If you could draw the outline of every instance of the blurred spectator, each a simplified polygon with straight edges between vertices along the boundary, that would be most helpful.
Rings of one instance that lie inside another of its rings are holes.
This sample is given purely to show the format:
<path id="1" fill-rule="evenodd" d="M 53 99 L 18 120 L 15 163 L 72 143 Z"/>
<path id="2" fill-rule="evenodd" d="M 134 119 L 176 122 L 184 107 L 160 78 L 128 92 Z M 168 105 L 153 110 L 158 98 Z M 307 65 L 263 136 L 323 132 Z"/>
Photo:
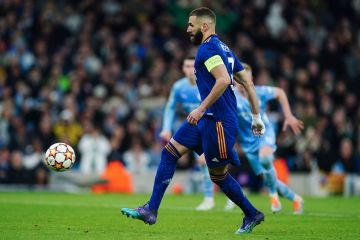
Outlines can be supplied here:
<path id="1" fill-rule="evenodd" d="M 79 142 L 78 148 L 80 153 L 81 153 L 80 166 L 79 170 L 82 174 L 86 174 L 90 175 L 99 176 L 103 173 L 106 167 L 107 162 L 107 158 L 110 153 L 111 149 L 110 141 L 105 137 L 102 133 L 100 128 L 96 124 L 89 123 L 86 130 L 87 131 L 81 138 Z"/>
<path id="2" fill-rule="evenodd" d="M 163 145 L 164 144 L 159 141 L 155 143 L 154 143 L 149 150 L 150 161 L 149 162 L 149 168 L 156 169 L 157 169 L 158 166 L 160 162 L 161 158 L 161 152 Z"/>
<path id="3" fill-rule="evenodd" d="M 45 153 L 43 148 L 42 143 L 39 138 L 33 138 L 30 145 L 26 148 L 26 153 L 23 158 L 23 163 L 24 167 L 28 172 L 29 176 L 32 180 L 32 184 L 44 185 L 47 183 L 48 175 L 48 170 L 44 164 L 43 161 Z"/>
<path id="4" fill-rule="evenodd" d="M 110 140 L 111 150 L 109 155 L 108 158 L 109 161 L 114 161 L 112 160 L 120 161 L 124 166 L 125 164 L 123 160 L 122 153 L 123 153 L 125 148 L 124 149 L 125 130 L 123 126 L 116 124 L 114 124 L 111 128 L 112 130 L 110 136 Z M 108 127 L 110 127 L 109 124 Z"/>
<path id="5" fill-rule="evenodd" d="M 355 158 L 354 153 L 353 144 L 350 139 L 345 138 L 341 140 L 340 147 L 340 151 L 339 158 L 332 168 L 332 171 L 338 173 L 338 174 L 353 173 L 356 171 Z"/>
<path id="6" fill-rule="evenodd" d="M 11 101 L 8 101 L 4 102 L 0 102 L 0 145 L 7 146 L 8 146 L 11 138 L 9 128 L 10 130 L 11 117 L 12 119 L 13 106 Z"/>
<path id="7" fill-rule="evenodd" d="M 125 152 L 123 158 L 126 165 L 127 170 L 132 173 L 136 174 L 137 173 L 143 173 L 148 171 L 149 169 L 150 157 L 148 153 L 144 150 L 141 140 L 137 137 L 133 137 L 131 142 L 131 146 L 129 150 Z"/>
<path id="8" fill-rule="evenodd" d="M 23 155 L 21 152 L 17 151 L 13 151 L 10 156 L 10 163 L 7 175 L 7 183 L 12 184 L 27 184 L 32 183 L 29 173 L 24 167 L 23 162 Z"/>
<path id="9" fill-rule="evenodd" d="M 9 150 L 4 147 L 4 145 L 0 145 L 0 184 L 2 184 L 7 183 L 7 179 L 9 171 L 10 165 L 9 161 L 10 153 L 9 155 Z"/>
<path id="10" fill-rule="evenodd" d="M 31 145 L 27 146 L 26 153 L 26 154 L 23 159 L 23 164 L 26 169 L 30 170 L 34 169 L 39 165 L 41 164 L 44 154 L 44 153 L 40 139 L 35 138 L 31 140 Z"/>
<path id="11" fill-rule="evenodd" d="M 41 118 L 38 125 L 38 136 L 37 136 L 42 145 L 42 149 L 45 150 L 54 143 L 56 142 L 55 139 L 56 141 L 55 135 L 52 129 L 51 117 L 50 116 L 48 113 L 44 113 Z"/>
<path id="12" fill-rule="evenodd" d="M 273 38 L 277 38 L 282 31 L 283 31 L 286 26 L 286 22 L 282 15 L 283 6 L 280 1 L 273 2 L 270 6 L 268 15 L 266 17 L 266 24 Z"/>
<path id="13" fill-rule="evenodd" d="M 65 109 L 67 110 L 63 110 L 60 114 L 60 121 L 55 124 L 54 127 L 54 132 L 57 139 L 62 142 L 68 143 L 73 146 L 77 146 L 77 144 L 82 134 L 82 128 L 80 124 L 76 121 L 74 114 L 72 111 Z"/>

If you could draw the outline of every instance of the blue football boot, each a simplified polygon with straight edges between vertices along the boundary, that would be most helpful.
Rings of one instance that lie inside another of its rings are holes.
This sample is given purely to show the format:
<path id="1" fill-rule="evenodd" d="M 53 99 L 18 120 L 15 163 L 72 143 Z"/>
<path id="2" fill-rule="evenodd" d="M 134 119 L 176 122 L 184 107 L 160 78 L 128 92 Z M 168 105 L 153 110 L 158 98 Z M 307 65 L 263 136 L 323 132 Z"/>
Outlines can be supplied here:
<path id="1" fill-rule="evenodd" d="M 244 217 L 242 226 L 235 232 L 237 234 L 250 233 L 255 226 L 259 224 L 263 221 L 264 221 L 265 217 L 263 213 L 258 211 L 254 217 Z"/>
<path id="2" fill-rule="evenodd" d="M 126 208 L 122 208 L 121 211 L 122 214 L 127 216 L 128 217 L 133 217 L 131 218 L 142 220 L 145 224 L 149 224 L 150 225 L 155 224 L 157 217 L 157 212 L 150 210 L 148 203 L 147 203 L 144 205 L 134 209 Z"/>

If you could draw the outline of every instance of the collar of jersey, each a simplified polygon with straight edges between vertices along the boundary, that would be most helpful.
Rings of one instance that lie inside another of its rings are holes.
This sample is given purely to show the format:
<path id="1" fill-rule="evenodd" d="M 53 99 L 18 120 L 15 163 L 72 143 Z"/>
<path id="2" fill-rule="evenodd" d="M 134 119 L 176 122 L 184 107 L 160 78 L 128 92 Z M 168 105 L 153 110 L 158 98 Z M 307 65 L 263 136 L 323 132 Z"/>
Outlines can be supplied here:
<path id="1" fill-rule="evenodd" d="M 214 37 L 218 36 L 216 34 L 212 34 L 206 38 L 203 42 L 203 43 L 208 42 L 210 41 L 211 37 L 216 36 Z"/>

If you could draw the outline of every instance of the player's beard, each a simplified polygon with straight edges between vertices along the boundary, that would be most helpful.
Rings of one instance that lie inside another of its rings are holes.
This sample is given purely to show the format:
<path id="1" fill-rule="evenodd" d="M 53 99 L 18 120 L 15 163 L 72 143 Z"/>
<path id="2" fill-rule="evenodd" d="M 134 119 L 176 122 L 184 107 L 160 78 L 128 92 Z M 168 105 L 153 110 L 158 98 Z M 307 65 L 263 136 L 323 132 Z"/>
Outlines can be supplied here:
<path id="1" fill-rule="evenodd" d="M 194 35 L 190 37 L 190 41 L 195 45 L 197 46 L 201 44 L 203 38 L 203 34 L 199 28 Z"/>

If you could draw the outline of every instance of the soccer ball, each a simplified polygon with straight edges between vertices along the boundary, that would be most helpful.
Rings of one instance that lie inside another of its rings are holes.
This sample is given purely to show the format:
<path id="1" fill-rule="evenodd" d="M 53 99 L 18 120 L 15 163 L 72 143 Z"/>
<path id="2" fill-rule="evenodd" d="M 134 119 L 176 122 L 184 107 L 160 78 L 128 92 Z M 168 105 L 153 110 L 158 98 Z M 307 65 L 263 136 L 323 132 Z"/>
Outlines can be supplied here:
<path id="1" fill-rule="evenodd" d="M 46 166 L 52 170 L 59 172 L 62 172 L 67 170 L 71 168 L 75 162 L 76 157 L 73 148 L 69 145 L 65 143 L 56 143 L 52 145 L 51 145 L 46 152 L 44 160 Z"/>

